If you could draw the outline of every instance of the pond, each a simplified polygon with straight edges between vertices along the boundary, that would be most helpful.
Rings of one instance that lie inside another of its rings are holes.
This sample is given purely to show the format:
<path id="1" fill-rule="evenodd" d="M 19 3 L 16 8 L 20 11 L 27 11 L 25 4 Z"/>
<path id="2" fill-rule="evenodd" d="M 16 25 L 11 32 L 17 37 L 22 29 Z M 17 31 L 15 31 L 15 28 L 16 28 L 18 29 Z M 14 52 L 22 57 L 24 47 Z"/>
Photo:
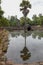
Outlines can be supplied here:
<path id="1" fill-rule="evenodd" d="M 13 31 L 15 32 L 10 32 L 9 37 L 9 43 L 6 55 L 8 60 L 11 60 L 15 62 L 16 63 L 29 63 L 34 62 L 43 61 L 43 31 L 30 31 L 26 33 L 25 33 L 22 31 Z"/>

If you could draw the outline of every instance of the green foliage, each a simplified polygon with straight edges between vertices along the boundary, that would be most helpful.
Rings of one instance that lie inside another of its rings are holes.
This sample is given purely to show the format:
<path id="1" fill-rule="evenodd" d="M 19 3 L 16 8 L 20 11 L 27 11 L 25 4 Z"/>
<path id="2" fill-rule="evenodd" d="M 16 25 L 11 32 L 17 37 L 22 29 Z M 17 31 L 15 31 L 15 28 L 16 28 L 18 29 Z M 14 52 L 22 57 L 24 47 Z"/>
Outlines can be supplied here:
<path id="1" fill-rule="evenodd" d="M 37 25 L 38 23 L 38 17 L 35 15 L 34 14 L 32 18 L 33 20 L 33 25 Z"/>
<path id="2" fill-rule="evenodd" d="M 18 21 L 17 16 L 11 16 L 10 21 L 10 26 L 14 26 L 12 27 L 16 26 L 19 26 L 19 19 Z"/>
<path id="3" fill-rule="evenodd" d="M 26 25 L 25 24 L 25 20 L 27 25 L 28 24 L 31 24 L 32 21 L 27 17 L 26 16 L 26 20 L 25 19 L 25 17 L 21 17 L 20 20 L 20 25 L 22 26 Z"/>
<path id="4" fill-rule="evenodd" d="M 1 0 L 0 1 L 0 27 L 5 27 L 10 26 L 8 19 L 7 19 L 4 17 L 3 16 L 4 12 L 1 8 Z"/>
<path id="5" fill-rule="evenodd" d="M 25 17 L 21 17 L 20 20 L 20 25 L 24 26 L 26 20 L 26 24 L 35 25 L 43 25 L 43 16 L 39 14 L 39 16 L 33 15 L 32 20 L 30 20 L 27 16 L 25 20 Z"/>
<path id="6" fill-rule="evenodd" d="M 20 7 L 26 7 L 24 6 L 31 8 L 31 5 L 29 1 L 23 0 L 22 0 L 22 4 L 21 2 Z"/>
<path id="7" fill-rule="evenodd" d="M 5 12 L 1 9 L 1 5 L 0 8 L 0 17 L 2 17 L 4 13 Z"/>
<path id="8" fill-rule="evenodd" d="M 43 25 L 43 18 L 42 14 L 39 14 L 40 25 Z"/>
<path id="9" fill-rule="evenodd" d="M 1 10 L 0 11 L 0 16 L 1 18 L 4 12 Z"/>
<path id="10" fill-rule="evenodd" d="M 11 22 L 10 20 L 10 26 L 14 27 L 14 25 L 15 27 L 17 23 L 14 21 Z"/>
<path id="11" fill-rule="evenodd" d="M 39 14 L 39 16 L 33 15 L 32 19 L 33 25 L 43 25 L 43 18 L 42 14 Z"/>
<path id="12" fill-rule="evenodd" d="M 24 26 L 25 24 L 36 25 L 43 25 L 43 15 L 41 14 L 38 15 L 40 16 L 34 15 L 33 16 L 31 21 L 28 17 L 26 17 L 29 12 L 29 10 L 31 7 L 31 5 L 29 1 L 27 0 L 22 0 L 22 3 L 20 3 L 20 8 L 21 6 L 20 11 L 22 11 L 22 12 L 24 16 L 25 17 L 21 17 L 19 22 L 19 18 L 18 20 L 17 16 L 11 16 L 10 20 L 6 19 L 8 18 L 3 17 L 4 12 L 1 7 L 1 0 L 0 1 L 0 27 L 1 27 L 14 26 L 12 27 L 17 26 L 21 26 L 19 25 Z"/>
<path id="13" fill-rule="evenodd" d="M 23 17 L 21 17 L 20 20 L 20 25 L 23 26 L 24 26 L 25 22 L 25 18 Z"/>
<path id="14" fill-rule="evenodd" d="M 25 18 L 29 12 L 29 9 L 27 8 L 31 8 L 31 5 L 29 1 L 28 0 L 26 1 L 27 0 L 22 0 L 22 3 L 20 3 L 20 8 L 21 6 L 20 11 L 22 11 L 22 12 L 24 16 Z"/>
<path id="15" fill-rule="evenodd" d="M 0 17 L 0 27 L 5 27 L 10 26 L 9 22 L 6 18 L 2 17 L 1 19 Z"/>

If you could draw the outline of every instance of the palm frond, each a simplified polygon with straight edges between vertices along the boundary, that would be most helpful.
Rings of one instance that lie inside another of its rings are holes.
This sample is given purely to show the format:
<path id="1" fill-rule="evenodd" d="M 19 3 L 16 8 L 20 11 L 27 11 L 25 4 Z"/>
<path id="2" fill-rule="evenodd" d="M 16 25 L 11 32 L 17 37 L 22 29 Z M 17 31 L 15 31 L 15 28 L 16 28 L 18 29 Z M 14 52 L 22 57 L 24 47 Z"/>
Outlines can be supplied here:
<path id="1" fill-rule="evenodd" d="M 22 0 L 22 3 L 20 5 L 21 9 L 20 7 L 20 11 L 22 11 L 23 15 L 26 17 L 29 12 L 28 8 L 31 8 L 31 5 L 29 1 L 27 0 Z"/>

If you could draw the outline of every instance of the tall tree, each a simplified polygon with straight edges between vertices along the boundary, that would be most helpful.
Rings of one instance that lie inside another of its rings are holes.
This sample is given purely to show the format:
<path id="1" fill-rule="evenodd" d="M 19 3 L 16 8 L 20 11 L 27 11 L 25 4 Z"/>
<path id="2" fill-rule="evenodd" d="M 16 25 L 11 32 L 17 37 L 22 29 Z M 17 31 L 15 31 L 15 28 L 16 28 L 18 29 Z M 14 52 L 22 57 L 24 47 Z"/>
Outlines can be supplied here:
<path id="1" fill-rule="evenodd" d="M 20 7 L 20 12 L 21 10 L 24 16 L 25 18 L 29 12 L 29 10 L 31 7 L 31 5 L 29 1 L 28 0 L 26 1 L 27 0 L 22 0 L 22 3 L 20 5 L 21 9 Z M 29 9 L 28 10 L 28 8 L 29 8 Z"/>
<path id="2" fill-rule="evenodd" d="M 1 7 L 1 0 L 0 1 L 0 27 L 4 27 L 9 26 L 9 22 L 8 19 L 7 19 L 3 16 L 4 12 Z"/>
<path id="3" fill-rule="evenodd" d="M 38 25 L 38 19 L 37 15 L 34 14 L 32 18 L 33 20 L 33 25 Z"/>
<path id="4" fill-rule="evenodd" d="M 24 16 L 24 17 L 23 21 L 25 18 L 25 23 L 24 26 L 25 24 L 24 29 L 25 33 L 26 31 L 26 17 L 29 12 L 29 10 L 31 7 L 31 5 L 29 1 L 27 0 L 22 0 L 22 3 L 20 3 L 20 12 L 21 10 Z M 26 46 L 26 32 L 25 34 L 25 48 Z M 29 9 L 28 10 L 28 8 L 29 8 Z"/>
<path id="5" fill-rule="evenodd" d="M 39 14 L 40 25 L 43 25 L 43 15 L 41 14 Z"/>
<path id="6" fill-rule="evenodd" d="M 27 0 L 22 0 L 22 3 L 20 3 L 20 8 L 21 6 L 20 11 L 22 11 L 23 14 L 25 18 L 25 30 L 26 28 L 26 17 L 29 12 L 29 10 L 31 7 L 31 5 L 29 1 Z M 29 8 L 29 9 L 28 10 L 28 8 Z"/>
<path id="7" fill-rule="evenodd" d="M 4 12 L 1 7 L 1 0 L 0 1 L 0 17 L 2 17 L 4 13 Z"/>
<path id="8" fill-rule="evenodd" d="M 19 22 L 20 23 L 18 18 L 16 17 L 18 16 L 11 16 L 10 19 L 10 26 L 14 26 L 12 27 L 17 26 L 19 26 Z"/>

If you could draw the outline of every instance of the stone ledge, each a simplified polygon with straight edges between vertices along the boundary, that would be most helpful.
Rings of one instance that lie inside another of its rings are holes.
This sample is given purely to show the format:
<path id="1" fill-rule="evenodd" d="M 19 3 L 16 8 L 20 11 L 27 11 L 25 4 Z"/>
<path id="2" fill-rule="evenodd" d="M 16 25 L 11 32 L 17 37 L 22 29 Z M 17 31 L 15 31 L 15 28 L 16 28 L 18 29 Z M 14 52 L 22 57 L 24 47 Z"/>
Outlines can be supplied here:
<path id="1" fill-rule="evenodd" d="M 43 65 L 43 62 L 38 62 L 30 63 L 18 64 L 14 64 L 13 61 L 6 61 L 6 64 L 3 60 L 1 63 L 0 61 L 0 65 Z"/>

